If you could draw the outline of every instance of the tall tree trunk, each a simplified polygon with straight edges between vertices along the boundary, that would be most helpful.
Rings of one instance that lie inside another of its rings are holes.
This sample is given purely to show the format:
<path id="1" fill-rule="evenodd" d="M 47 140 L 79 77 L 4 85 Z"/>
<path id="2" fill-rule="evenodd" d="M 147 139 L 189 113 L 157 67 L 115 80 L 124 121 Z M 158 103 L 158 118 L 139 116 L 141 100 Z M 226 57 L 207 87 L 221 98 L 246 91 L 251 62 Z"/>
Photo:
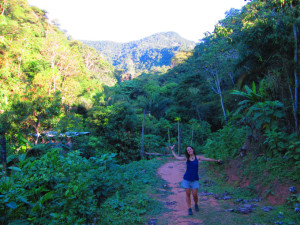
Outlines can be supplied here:
<path id="1" fill-rule="evenodd" d="M 181 153 L 181 139 L 180 124 L 178 120 L 178 155 L 182 154 Z"/>
<path id="2" fill-rule="evenodd" d="M 196 106 L 196 111 L 200 122 L 201 120 L 201 118 L 198 106 L 196 104 L 195 108 Z"/>
<path id="3" fill-rule="evenodd" d="M 6 158 L 6 141 L 5 134 L 3 134 L 0 140 L 1 148 L 1 163 L 3 166 L 3 171 L 6 175 L 6 161 L 7 163 Z"/>
<path id="4" fill-rule="evenodd" d="M 298 112 L 298 93 L 299 83 L 297 71 L 298 67 L 298 32 L 297 27 L 295 22 L 293 25 L 293 32 L 295 41 L 294 54 L 294 65 L 295 63 L 294 70 L 294 75 L 295 83 L 294 96 L 293 107 L 293 111 L 295 123 L 295 127 L 296 133 L 299 133 L 298 118 L 297 114 Z"/>
<path id="5" fill-rule="evenodd" d="M 142 137 L 141 150 L 141 154 L 140 152 L 141 158 L 144 158 L 144 131 L 145 117 L 145 109 L 143 109 L 143 115 L 142 130 Z"/>
<path id="6" fill-rule="evenodd" d="M 225 124 L 227 124 L 227 118 L 226 111 L 224 106 L 222 93 L 221 84 L 221 78 L 220 80 L 219 76 L 217 72 L 209 72 L 211 71 L 207 72 L 211 74 L 211 76 L 212 80 L 209 80 L 209 83 L 213 91 L 220 96 L 220 99 L 223 112 Z"/>
<path id="7" fill-rule="evenodd" d="M 226 125 L 227 123 L 227 117 L 226 112 L 223 101 L 222 93 L 220 91 L 219 96 L 220 94 L 220 99 L 223 112 L 225 123 Z"/>
<path id="8" fill-rule="evenodd" d="M 227 118 L 226 111 L 224 106 L 222 93 L 220 81 L 218 75 L 217 77 L 216 83 L 217 89 L 217 91 L 220 97 L 220 100 L 223 112 L 225 123 L 226 125 L 227 123 Z"/>
<path id="9" fill-rule="evenodd" d="M 168 137 L 169 149 L 171 145 L 170 138 L 170 129 L 168 127 Z"/>
<path id="10" fill-rule="evenodd" d="M 192 127 L 192 132 L 191 137 L 191 141 L 190 145 L 193 146 L 193 139 L 194 133 L 193 124 Z"/>
<path id="11" fill-rule="evenodd" d="M 2 0 L 1 9 L 1 14 L 0 15 L 3 15 L 5 10 L 5 8 L 6 0 Z"/>
<path id="12" fill-rule="evenodd" d="M 37 136 L 35 141 L 35 145 L 39 144 L 38 143 L 38 140 L 40 135 L 39 131 L 40 123 L 40 116 L 38 116 L 37 119 L 36 126 L 35 124 L 36 136 Z"/>

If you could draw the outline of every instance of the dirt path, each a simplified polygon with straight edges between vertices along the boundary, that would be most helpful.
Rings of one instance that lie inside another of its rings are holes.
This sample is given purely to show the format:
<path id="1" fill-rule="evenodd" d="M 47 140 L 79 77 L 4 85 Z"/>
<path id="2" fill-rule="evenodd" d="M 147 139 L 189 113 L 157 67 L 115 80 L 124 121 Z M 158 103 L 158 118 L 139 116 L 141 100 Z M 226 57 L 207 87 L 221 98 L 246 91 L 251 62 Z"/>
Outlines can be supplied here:
<path id="1" fill-rule="evenodd" d="M 169 222 L 169 224 L 188 225 L 204 224 L 203 220 L 196 214 L 200 214 L 202 212 L 196 212 L 193 210 L 194 216 L 188 216 L 187 210 L 188 210 L 186 202 L 185 191 L 181 186 L 180 188 L 180 183 L 184 174 L 186 165 L 184 161 L 172 161 L 162 166 L 158 169 L 158 173 L 162 179 L 168 182 L 168 186 L 173 194 L 169 195 L 165 200 L 165 204 L 171 211 L 164 214 L 164 218 L 166 218 Z M 218 204 L 216 200 L 212 198 L 205 197 L 204 199 L 199 195 L 200 210 L 203 205 L 201 201 L 205 200 L 205 205 L 209 204 L 209 205 L 213 207 L 217 210 L 218 208 Z M 193 202 L 192 200 L 192 205 L 194 205 Z"/>
<path id="2" fill-rule="evenodd" d="M 199 164 L 200 188 L 198 194 L 200 212 L 194 210 L 194 203 L 192 199 L 193 216 L 189 216 L 186 202 L 185 191 L 180 185 L 186 168 L 185 161 L 179 161 L 173 160 L 166 163 L 159 168 L 157 172 L 164 182 L 157 185 L 154 190 L 152 197 L 163 203 L 163 206 L 157 206 L 158 213 L 148 217 L 147 221 L 147 225 L 258 225 L 281 224 L 289 224 L 294 225 L 300 223 L 295 223 L 293 217 L 288 218 L 288 214 L 283 215 L 280 208 L 270 207 L 269 202 L 263 200 L 252 195 L 250 196 L 246 189 L 230 187 L 220 182 L 213 182 L 217 180 L 214 174 L 207 172 L 208 167 L 203 162 Z M 289 222 L 283 222 L 284 220 Z"/>
<path id="3" fill-rule="evenodd" d="M 186 202 L 185 194 L 185 190 L 180 186 L 185 170 L 186 166 L 184 161 L 172 161 L 165 164 L 158 169 L 158 173 L 161 177 L 161 178 L 167 182 L 167 186 L 162 188 L 169 190 L 169 194 L 163 197 L 161 197 L 157 200 L 163 201 L 164 205 L 169 209 L 168 212 L 164 213 L 155 223 L 149 223 L 147 224 L 166 225 L 194 225 L 211 224 L 209 225 L 218 224 L 216 225 L 238 224 L 240 225 L 241 223 L 236 223 L 230 214 L 224 212 L 226 207 L 212 196 L 202 196 L 201 193 L 201 185 L 198 195 L 200 212 L 196 212 L 194 209 L 194 203 L 192 199 L 192 206 L 194 215 L 190 216 L 188 214 L 188 210 Z M 206 174 L 200 162 L 199 166 L 200 176 L 201 181 L 201 175 Z"/>

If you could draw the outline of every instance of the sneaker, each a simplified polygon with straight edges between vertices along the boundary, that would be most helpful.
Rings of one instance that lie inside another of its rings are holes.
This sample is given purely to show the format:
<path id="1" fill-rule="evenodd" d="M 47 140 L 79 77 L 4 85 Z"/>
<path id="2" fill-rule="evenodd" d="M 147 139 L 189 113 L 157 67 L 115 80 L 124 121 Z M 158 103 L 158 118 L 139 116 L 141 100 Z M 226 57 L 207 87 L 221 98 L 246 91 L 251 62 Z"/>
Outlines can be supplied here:
<path id="1" fill-rule="evenodd" d="M 198 204 L 195 204 L 195 211 L 199 212 L 199 209 Z"/>
<path id="2" fill-rule="evenodd" d="M 188 210 L 188 215 L 193 215 L 192 209 L 190 207 Z"/>

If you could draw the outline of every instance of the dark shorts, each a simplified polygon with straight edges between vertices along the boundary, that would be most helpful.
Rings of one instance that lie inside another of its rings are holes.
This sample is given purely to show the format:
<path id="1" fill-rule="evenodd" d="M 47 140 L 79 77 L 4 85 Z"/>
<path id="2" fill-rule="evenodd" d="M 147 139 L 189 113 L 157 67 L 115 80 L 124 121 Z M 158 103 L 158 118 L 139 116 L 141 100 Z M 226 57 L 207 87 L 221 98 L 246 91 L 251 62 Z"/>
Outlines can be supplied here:
<path id="1" fill-rule="evenodd" d="M 184 179 L 183 178 L 181 185 L 183 188 L 192 189 L 199 189 L 199 182 L 198 180 L 194 181 L 188 181 Z"/>

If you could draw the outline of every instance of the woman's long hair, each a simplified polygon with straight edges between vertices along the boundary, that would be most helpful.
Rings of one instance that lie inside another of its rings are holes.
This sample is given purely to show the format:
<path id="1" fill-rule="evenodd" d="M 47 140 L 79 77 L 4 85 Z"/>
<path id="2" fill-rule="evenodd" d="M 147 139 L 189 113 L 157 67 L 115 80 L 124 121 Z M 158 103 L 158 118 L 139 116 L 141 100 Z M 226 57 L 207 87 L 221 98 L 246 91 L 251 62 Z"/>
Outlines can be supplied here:
<path id="1" fill-rule="evenodd" d="M 189 153 L 188 155 L 187 148 L 189 147 L 193 149 L 193 152 L 196 158 L 196 153 L 194 148 L 191 146 L 187 146 L 185 150 L 185 155 L 187 159 L 187 163 L 191 162 L 190 161 L 189 158 Z"/>

